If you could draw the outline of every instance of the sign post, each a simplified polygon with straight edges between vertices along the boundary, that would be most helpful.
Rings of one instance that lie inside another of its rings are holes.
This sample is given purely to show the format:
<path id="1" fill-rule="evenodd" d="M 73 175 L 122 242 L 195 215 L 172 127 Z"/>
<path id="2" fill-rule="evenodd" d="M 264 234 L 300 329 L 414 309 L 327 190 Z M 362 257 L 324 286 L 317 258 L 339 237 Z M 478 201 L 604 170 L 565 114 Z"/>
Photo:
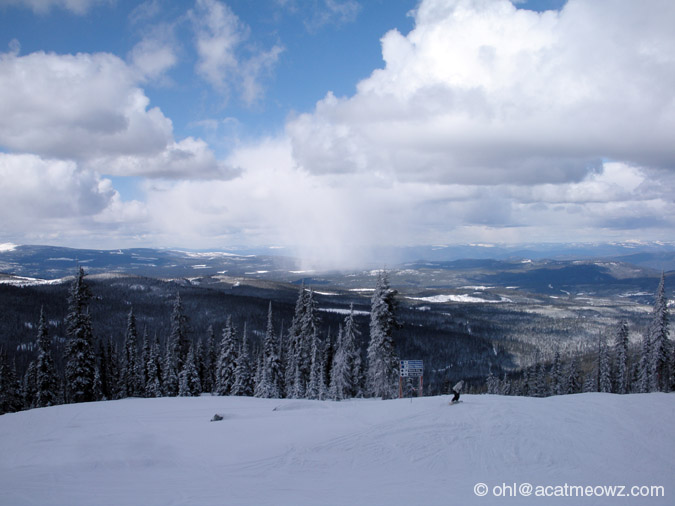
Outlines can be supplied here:
<path id="1" fill-rule="evenodd" d="M 415 377 L 419 378 L 418 396 L 423 396 L 423 360 L 400 360 L 399 387 L 399 398 L 403 398 L 403 378 Z"/>

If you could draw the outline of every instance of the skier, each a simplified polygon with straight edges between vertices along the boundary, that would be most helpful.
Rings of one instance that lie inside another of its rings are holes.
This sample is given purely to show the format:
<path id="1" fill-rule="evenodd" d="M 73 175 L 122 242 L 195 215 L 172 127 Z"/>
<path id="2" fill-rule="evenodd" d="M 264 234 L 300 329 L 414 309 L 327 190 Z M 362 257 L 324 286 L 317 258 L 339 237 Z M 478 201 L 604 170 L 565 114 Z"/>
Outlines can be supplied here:
<path id="1" fill-rule="evenodd" d="M 451 403 L 455 403 L 459 402 L 460 394 L 464 384 L 463 380 L 460 380 L 457 384 L 456 383 L 452 389 L 452 393 L 454 394 L 453 400 L 452 398 Z"/>

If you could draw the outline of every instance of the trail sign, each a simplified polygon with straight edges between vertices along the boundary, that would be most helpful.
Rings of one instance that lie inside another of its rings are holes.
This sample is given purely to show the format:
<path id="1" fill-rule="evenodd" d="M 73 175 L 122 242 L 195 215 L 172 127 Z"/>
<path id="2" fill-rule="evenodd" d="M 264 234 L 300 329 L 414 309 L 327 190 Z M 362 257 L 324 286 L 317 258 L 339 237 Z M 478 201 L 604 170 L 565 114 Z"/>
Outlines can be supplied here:
<path id="1" fill-rule="evenodd" d="M 403 378 L 419 378 L 419 385 L 417 389 L 417 393 L 420 398 L 423 394 L 423 360 L 400 360 L 399 387 L 399 398 L 403 398 Z"/>
<path id="2" fill-rule="evenodd" d="M 400 377 L 419 377 L 423 376 L 423 360 L 400 360 Z"/>

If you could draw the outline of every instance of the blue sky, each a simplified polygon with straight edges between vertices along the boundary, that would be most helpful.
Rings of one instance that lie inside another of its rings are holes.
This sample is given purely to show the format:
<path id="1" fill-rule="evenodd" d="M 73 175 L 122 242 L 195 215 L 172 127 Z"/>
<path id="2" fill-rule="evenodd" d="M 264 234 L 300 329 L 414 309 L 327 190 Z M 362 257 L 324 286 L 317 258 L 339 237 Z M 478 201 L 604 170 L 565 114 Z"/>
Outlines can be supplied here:
<path id="1" fill-rule="evenodd" d="M 53 244 L 88 247 L 150 246 L 208 248 L 283 246 L 300 256 L 333 265 L 359 264 L 381 245 L 651 240 L 672 240 L 673 224 L 675 100 L 675 8 L 669 0 L 630 1 L 550 0 L 510 2 L 506 0 L 310 0 L 228 1 L 0 0 L 0 208 L 4 224 L 0 242 Z"/>

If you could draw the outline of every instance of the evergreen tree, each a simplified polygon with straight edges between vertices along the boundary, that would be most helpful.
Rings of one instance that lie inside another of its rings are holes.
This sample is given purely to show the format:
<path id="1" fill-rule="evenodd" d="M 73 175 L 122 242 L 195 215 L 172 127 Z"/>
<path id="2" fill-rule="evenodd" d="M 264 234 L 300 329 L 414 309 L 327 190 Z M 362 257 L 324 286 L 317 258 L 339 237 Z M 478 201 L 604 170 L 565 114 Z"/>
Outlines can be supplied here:
<path id="1" fill-rule="evenodd" d="M 157 336 L 155 336 L 155 340 L 151 346 L 147 362 L 147 373 L 148 377 L 145 388 L 145 396 L 153 398 L 162 396 L 162 387 L 160 379 L 161 375 L 161 358 L 160 345 Z"/>
<path id="2" fill-rule="evenodd" d="M 219 395 L 230 395 L 235 381 L 235 372 L 237 364 L 237 344 L 235 330 L 232 324 L 231 317 L 228 317 L 227 322 L 222 334 L 216 372 L 216 393 Z"/>
<path id="3" fill-rule="evenodd" d="M 298 362 L 298 357 L 302 354 L 303 340 L 302 333 L 306 307 L 307 307 L 307 294 L 303 281 L 296 303 L 295 310 L 292 322 L 288 332 L 287 346 L 285 356 L 284 366 L 285 372 L 285 390 L 289 398 L 290 397 L 304 396 L 300 383 L 300 370 L 301 366 Z"/>
<path id="4" fill-rule="evenodd" d="M 65 370 L 67 398 L 68 402 L 84 402 L 97 400 L 94 386 L 97 367 L 94 346 L 94 341 L 91 320 L 88 310 L 88 303 L 92 293 L 84 280 L 85 274 L 81 266 L 71 286 L 68 302 L 68 314 L 66 318 L 67 332 L 69 339 L 66 345 L 65 354 L 66 363 Z"/>
<path id="5" fill-rule="evenodd" d="M 217 365 L 217 358 L 218 358 L 215 333 L 212 326 L 209 326 L 207 332 L 207 339 L 203 351 L 204 376 L 203 381 L 203 390 L 206 392 L 214 392 L 216 381 L 215 381 Z"/>
<path id="6" fill-rule="evenodd" d="M 36 407 L 37 393 L 37 369 L 35 361 L 31 361 L 24 375 L 22 393 L 24 407 L 28 409 Z"/>
<path id="7" fill-rule="evenodd" d="M 610 366 L 609 348 L 604 338 L 601 338 L 598 366 L 598 388 L 600 392 L 607 393 L 612 393 L 612 382 Z"/>
<path id="8" fill-rule="evenodd" d="M 651 365 L 651 346 L 649 333 L 648 332 L 643 335 L 642 345 L 640 352 L 640 356 L 637 371 L 636 385 L 635 386 L 634 391 L 638 393 L 645 393 L 650 391 L 651 381 L 651 374 L 652 370 Z"/>
<path id="9" fill-rule="evenodd" d="M 546 377 L 545 368 L 543 364 L 539 363 L 535 370 L 535 396 L 540 397 L 545 397 L 549 395 L 548 387 L 546 381 Z"/>
<path id="10" fill-rule="evenodd" d="M 486 380 L 487 390 L 487 394 L 495 395 L 499 393 L 499 381 L 493 374 L 491 369 L 488 376 Z"/>
<path id="11" fill-rule="evenodd" d="M 120 398 L 124 395 L 121 386 L 121 376 L 118 353 L 112 338 L 105 343 L 100 343 L 99 363 L 101 388 L 102 398 L 111 400 Z"/>
<path id="12" fill-rule="evenodd" d="M 0 414 L 15 412 L 20 411 L 23 407 L 23 403 L 20 384 L 17 378 L 16 369 L 14 366 L 10 366 L 7 355 L 4 350 L 0 349 Z"/>
<path id="13" fill-rule="evenodd" d="M 138 356 L 138 340 L 136 322 L 132 307 L 128 315 L 127 322 L 127 327 L 124 344 L 124 352 L 121 370 L 121 377 L 123 394 L 125 397 L 140 396 L 144 394 L 144 387 L 142 384 L 140 362 Z"/>
<path id="14" fill-rule="evenodd" d="M 175 357 L 176 365 L 176 371 L 181 371 L 188 353 L 190 342 L 188 338 L 188 324 L 187 317 L 184 313 L 182 301 L 179 293 L 177 293 L 172 312 L 171 319 L 171 330 L 168 342 L 172 350 L 171 354 Z"/>
<path id="15" fill-rule="evenodd" d="M 201 385 L 197 368 L 195 346 L 191 344 L 184 363 L 183 369 L 180 374 L 179 387 L 179 396 L 199 396 L 201 393 Z"/>
<path id="16" fill-rule="evenodd" d="M 669 391 L 671 348 L 671 343 L 669 339 L 669 319 L 668 302 L 665 292 L 665 275 L 662 273 L 656 296 L 652 314 L 652 321 L 649 329 L 651 358 L 650 359 L 649 391 Z"/>
<path id="17" fill-rule="evenodd" d="M 242 340 L 241 348 L 236 360 L 235 379 L 231 393 L 237 396 L 253 396 L 253 386 L 252 369 L 250 361 L 246 328 L 246 323 L 245 325 Z"/>
<path id="18" fill-rule="evenodd" d="M 397 291 L 390 288 L 386 273 L 381 272 L 378 277 L 377 284 L 371 300 L 370 329 L 370 341 L 368 349 L 368 369 L 367 378 L 369 395 L 387 399 L 395 396 L 398 365 L 393 338 L 393 331 L 398 325 L 395 317 L 396 303 L 395 298 Z"/>
<path id="19" fill-rule="evenodd" d="M 273 323 L 272 305 L 270 301 L 268 311 L 267 326 L 263 344 L 262 361 L 262 367 L 259 382 L 259 396 L 265 398 L 277 398 L 281 397 L 283 380 L 281 368 L 281 361 L 279 357 L 279 351 L 280 347 L 274 332 Z"/>
<path id="20" fill-rule="evenodd" d="M 38 355 L 36 365 L 36 392 L 35 403 L 36 407 L 45 407 L 55 405 L 59 403 L 59 385 L 51 350 L 51 339 L 48 334 L 48 330 L 43 308 L 41 308 L 37 337 L 38 345 Z"/>
<path id="21" fill-rule="evenodd" d="M 325 366 L 323 361 L 324 353 L 323 355 L 322 345 L 315 331 L 312 339 L 311 350 L 311 362 L 310 375 L 306 394 L 307 398 L 321 400 L 325 399 L 327 395 L 327 391 L 324 378 L 325 378 L 324 372 Z"/>
<path id="22" fill-rule="evenodd" d="M 555 352 L 551 373 L 551 385 L 552 395 L 559 395 L 563 394 L 564 381 L 562 373 L 562 368 L 561 363 L 560 352 L 557 348 Z"/>
<path id="23" fill-rule="evenodd" d="M 618 327 L 614 345 L 615 353 L 615 389 L 616 393 L 623 394 L 628 393 L 628 355 L 629 333 L 627 320 L 622 319 Z"/>
<path id="24" fill-rule="evenodd" d="M 564 391 L 565 394 L 574 394 L 579 392 L 581 388 L 581 380 L 578 362 L 578 359 L 574 358 L 570 360 L 570 361 L 567 367 L 565 375 L 566 379 Z"/>
<path id="25" fill-rule="evenodd" d="M 150 361 L 151 349 L 151 345 L 147 331 L 147 327 L 145 327 L 144 330 L 142 342 L 142 351 L 140 361 L 140 368 L 142 372 L 141 377 L 141 386 L 142 388 L 140 394 L 146 396 L 147 396 L 147 387 L 149 380 L 149 372 L 148 368 Z"/>

